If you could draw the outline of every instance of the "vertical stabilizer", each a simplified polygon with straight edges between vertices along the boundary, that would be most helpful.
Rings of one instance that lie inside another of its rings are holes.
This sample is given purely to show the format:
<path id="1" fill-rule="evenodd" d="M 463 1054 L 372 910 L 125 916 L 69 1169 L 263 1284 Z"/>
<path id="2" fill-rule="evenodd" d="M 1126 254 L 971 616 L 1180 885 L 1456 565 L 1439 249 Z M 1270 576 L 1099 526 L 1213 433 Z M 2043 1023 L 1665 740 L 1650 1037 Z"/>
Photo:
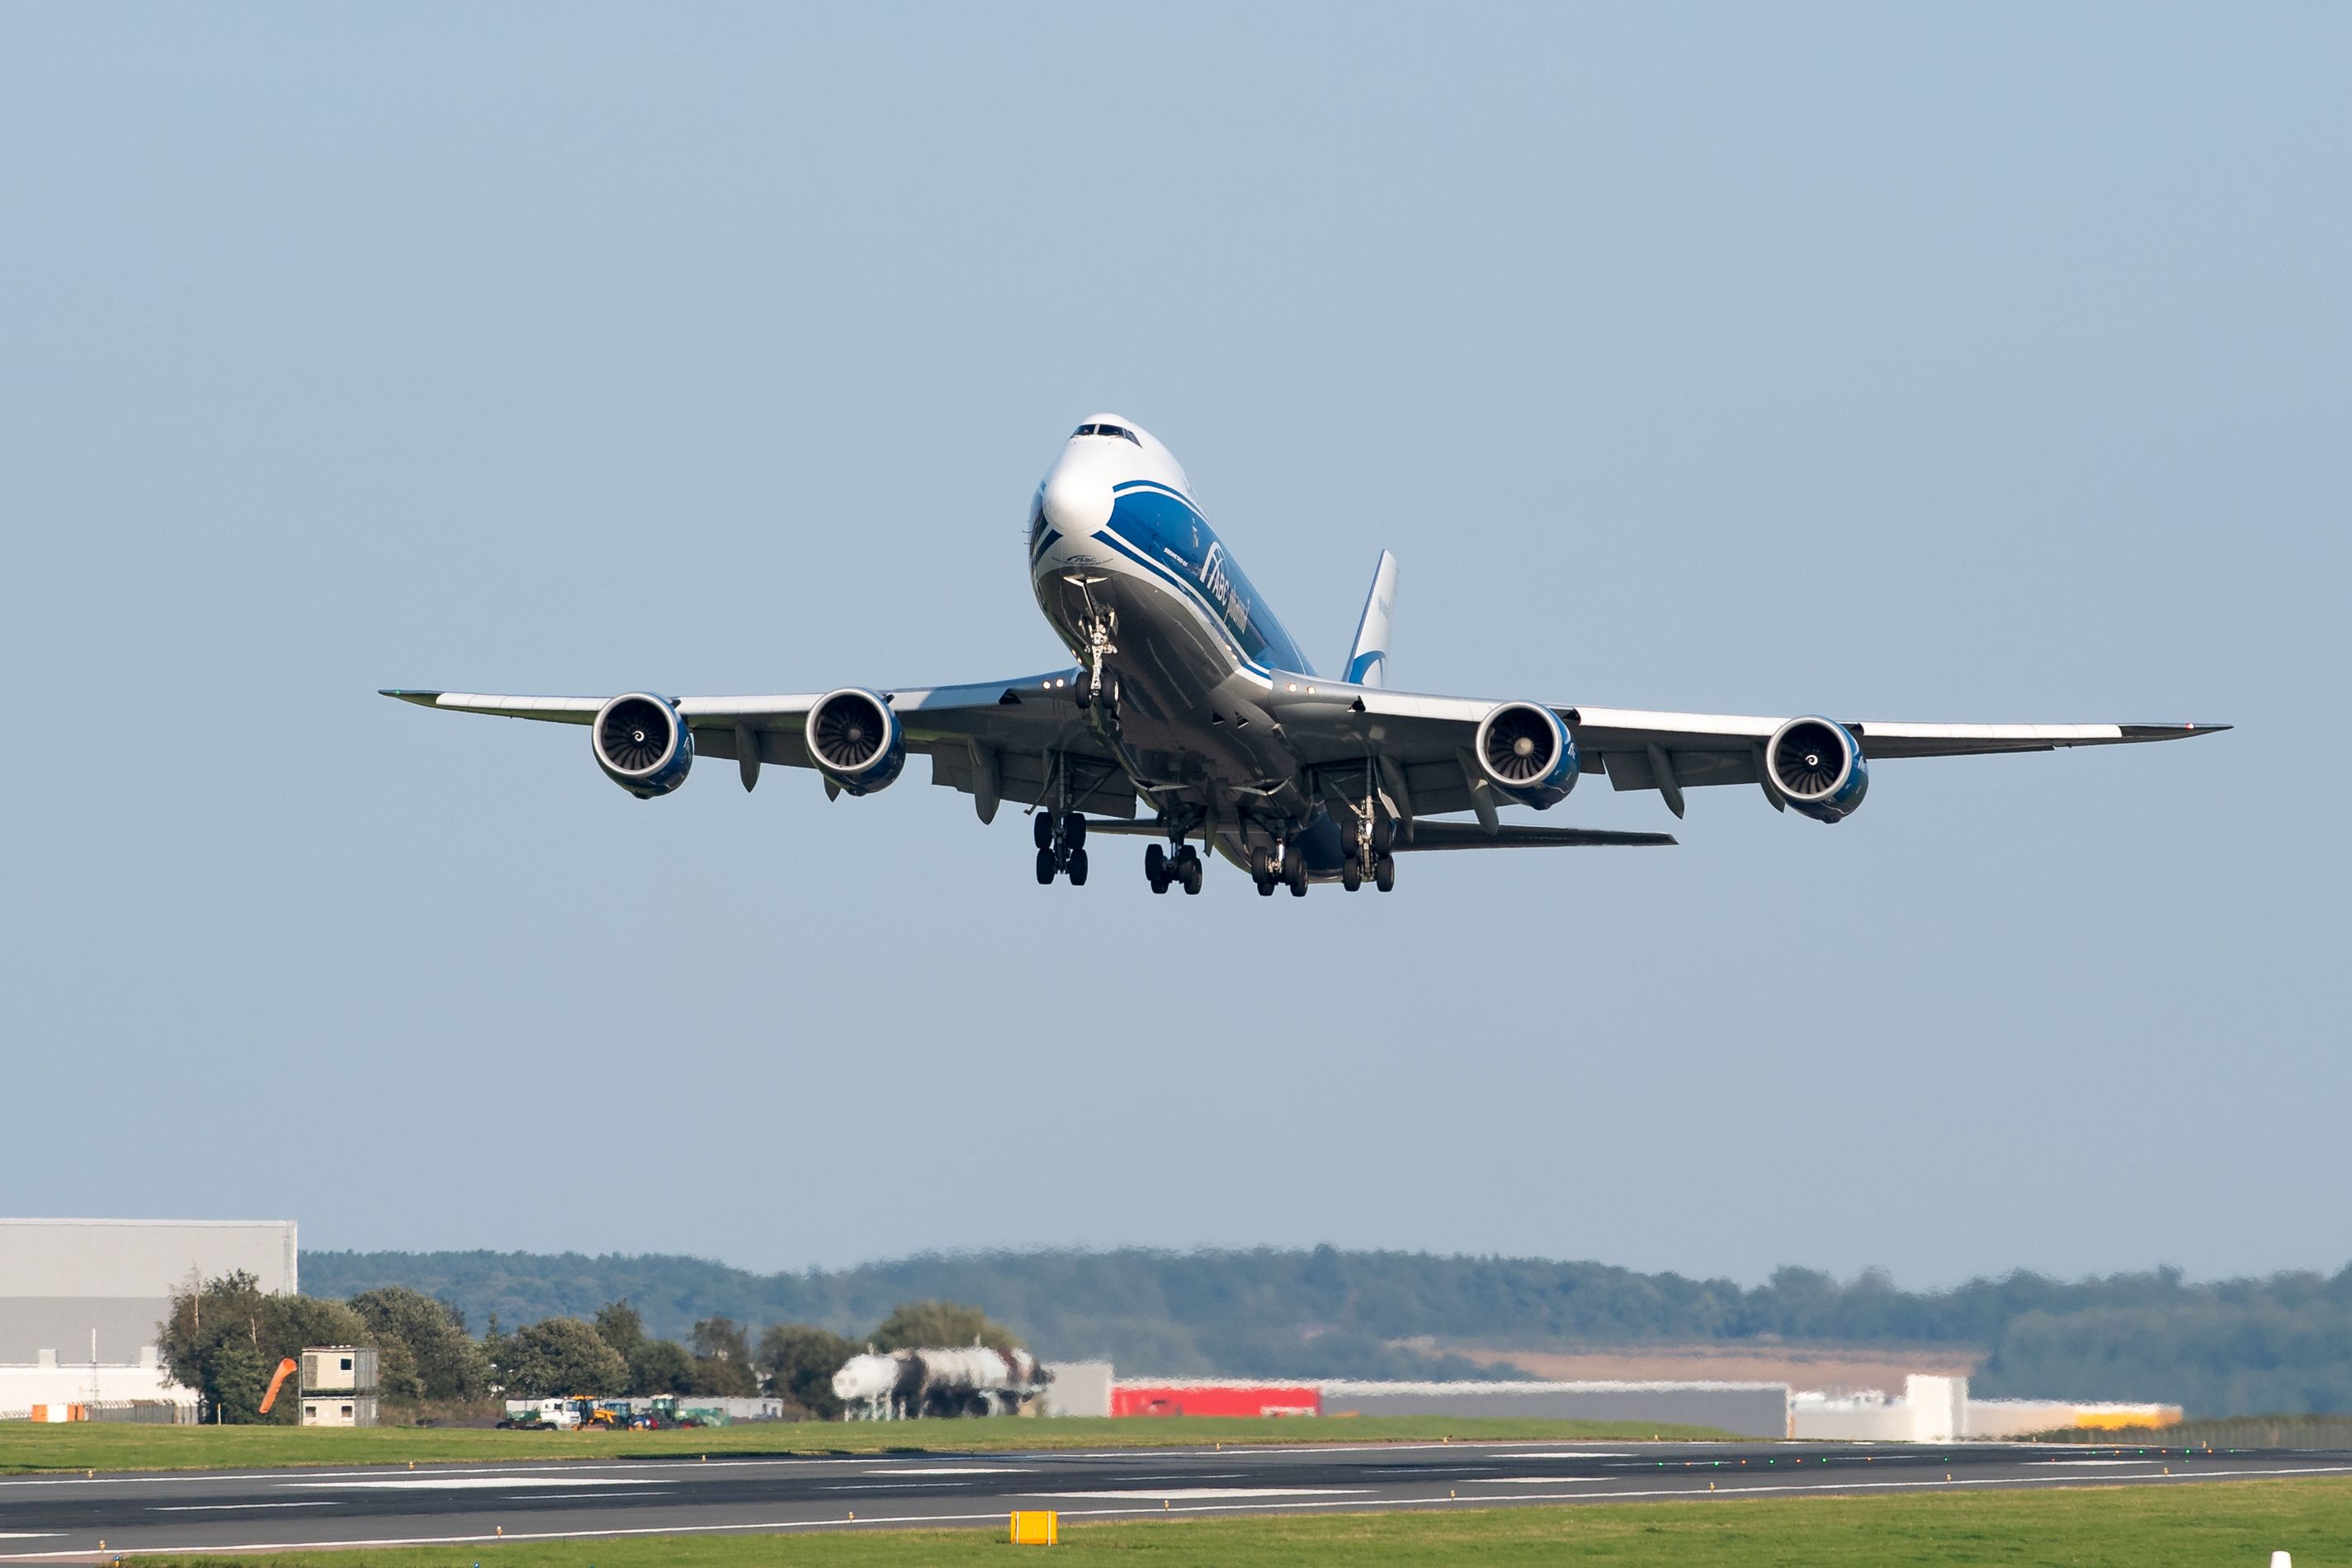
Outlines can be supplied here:
<path id="1" fill-rule="evenodd" d="M 1392 553 L 1382 551 L 1346 665 L 1346 679 L 1352 683 L 1373 687 L 1384 687 L 1398 565 Z"/>

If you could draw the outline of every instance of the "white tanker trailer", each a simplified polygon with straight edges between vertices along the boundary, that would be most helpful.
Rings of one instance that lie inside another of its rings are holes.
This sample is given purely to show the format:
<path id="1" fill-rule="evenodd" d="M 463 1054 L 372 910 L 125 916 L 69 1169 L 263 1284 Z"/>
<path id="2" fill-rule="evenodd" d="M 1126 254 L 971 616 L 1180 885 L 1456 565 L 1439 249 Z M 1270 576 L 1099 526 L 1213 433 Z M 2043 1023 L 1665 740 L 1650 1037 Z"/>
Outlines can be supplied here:
<path id="1" fill-rule="evenodd" d="M 851 1358 L 835 1375 L 832 1388 L 846 1407 L 846 1419 L 889 1419 L 930 1416 L 985 1415 L 1013 1413 L 1045 1390 L 1051 1377 L 1026 1349 L 1003 1352 L 977 1345 L 964 1348 L 913 1349 L 883 1353 L 870 1352 Z"/>

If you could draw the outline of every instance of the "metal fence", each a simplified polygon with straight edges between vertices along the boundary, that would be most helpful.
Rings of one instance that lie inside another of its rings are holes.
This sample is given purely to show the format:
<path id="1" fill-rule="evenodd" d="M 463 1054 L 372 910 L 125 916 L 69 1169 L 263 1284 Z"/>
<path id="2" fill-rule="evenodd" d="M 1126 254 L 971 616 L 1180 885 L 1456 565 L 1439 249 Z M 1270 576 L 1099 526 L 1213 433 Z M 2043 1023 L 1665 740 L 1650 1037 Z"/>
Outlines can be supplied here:
<path id="1" fill-rule="evenodd" d="M 2179 1448 L 2210 1447 L 2216 1449 L 2352 1449 L 2352 1415 L 2289 1415 L 2194 1419 L 2164 1427 L 2101 1429 L 2077 1427 L 2036 1435 L 2039 1440 L 2104 1446 Z"/>

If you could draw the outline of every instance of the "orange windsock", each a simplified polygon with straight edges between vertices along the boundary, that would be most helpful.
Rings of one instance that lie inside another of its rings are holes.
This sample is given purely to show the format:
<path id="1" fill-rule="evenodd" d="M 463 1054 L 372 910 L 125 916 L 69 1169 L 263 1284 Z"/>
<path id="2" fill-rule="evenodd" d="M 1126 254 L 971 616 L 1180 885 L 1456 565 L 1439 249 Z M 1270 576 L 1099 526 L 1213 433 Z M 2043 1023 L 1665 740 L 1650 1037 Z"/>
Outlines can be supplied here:
<path id="1" fill-rule="evenodd" d="M 298 1362 L 289 1356 L 281 1360 L 258 1407 L 258 1414 L 268 1414 L 272 1408 L 276 1398 L 287 1378 L 298 1371 Z"/>

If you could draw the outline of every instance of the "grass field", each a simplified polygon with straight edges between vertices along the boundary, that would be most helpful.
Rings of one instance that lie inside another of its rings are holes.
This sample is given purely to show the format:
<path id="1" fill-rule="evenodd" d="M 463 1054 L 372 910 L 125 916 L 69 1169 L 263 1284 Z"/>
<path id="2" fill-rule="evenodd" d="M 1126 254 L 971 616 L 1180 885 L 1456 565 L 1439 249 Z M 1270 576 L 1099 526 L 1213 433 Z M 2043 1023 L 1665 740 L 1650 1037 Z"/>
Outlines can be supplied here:
<path id="1" fill-rule="evenodd" d="M 104 1424 L 0 1424 L 0 1473 L 484 1461 L 643 1456 L 870 1453 L 1165 1447 L 1228 1444 L 1532 1439 L 1722 1438 L 1728 1435 L 1706 1428 L 1579 1421 L 1405 1417 L 1264 1419 L 1184 1417 L 1058 1421 L 1007 1417 L 948 1421 L 872 1423 L 766 1423 L 661 1432 L 540 1432 L 453 1428 L 320 1429 L 289 1426 L 148 1426 Z"/>
<path id="2" fill-rule="evenodd" d="M 2352 1480 L 2326 1479 L 2038 1491 L 1540 1508 L 1068 1525 L 1045 1562 L 1068 1565 L 1123 1563 L 1144 1568 L 1273 1568 L 1328 1563 L 1514 1568 L 1522 1564 L 1672 1564 L 1675 1568 L 1876 1568 L 1885 1564 L 1979 1565 L 2066 1564 L 2087 1568 L 2146 1568 L 2168 1564 L 2261 1567 L 2278 1548 L 2311 1568 L 2352 1562 Z M 283 1552 L 249 1560 L 258 1568 L 894 1568 L 1022 1560 L 1000 1530 L 789 1535 L 702 1536 L 344 1552 Z M 236 1558 L 140 1559 L 215 1568 Z"/>

